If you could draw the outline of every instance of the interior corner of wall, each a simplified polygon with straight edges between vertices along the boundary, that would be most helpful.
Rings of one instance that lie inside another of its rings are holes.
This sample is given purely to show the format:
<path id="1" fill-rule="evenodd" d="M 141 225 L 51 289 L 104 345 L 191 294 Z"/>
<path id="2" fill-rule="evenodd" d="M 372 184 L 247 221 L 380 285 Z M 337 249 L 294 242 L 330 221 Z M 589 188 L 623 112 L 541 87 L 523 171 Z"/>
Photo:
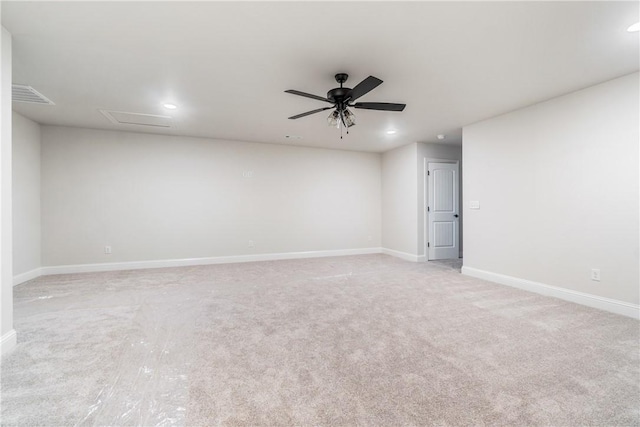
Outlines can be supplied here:
<path id="1" fill-rule="evenodd" d="M 11 329 L 11 330 L 7 332 L 0 337 L 0 355 L 4 355 L 8 353 L 14 349 L 17 344 L 17 335 L 15 329 Z"/>

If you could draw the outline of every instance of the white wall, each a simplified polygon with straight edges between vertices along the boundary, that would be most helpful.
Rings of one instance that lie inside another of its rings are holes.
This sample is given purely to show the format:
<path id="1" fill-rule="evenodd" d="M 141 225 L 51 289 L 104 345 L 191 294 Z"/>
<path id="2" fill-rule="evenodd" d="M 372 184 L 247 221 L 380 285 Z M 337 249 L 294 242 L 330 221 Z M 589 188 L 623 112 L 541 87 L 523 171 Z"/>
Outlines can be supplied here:
<path id="1" fill-rule="evenodd" d="M 262 144 L 48 126 L 42 126 L 42 254 L 44 266 L 243 255 L 380 247 L 380 154 Z M 105 256 L 104 245 L 111 245 L 113 253 Z M 242 177 L 245 171 L 253 171 L 253 178 Z M 248 248 L 249 239 L 255 242 L 255 248 Z"/>
<path id="2" fill-rule="evenodd" d="M 417 205 L 417 225 L 418 243 L 417 252 L 419 256 L 426 256 L 425 247 L 425 235 L 428 240 L 428 227 L 425 227 L 425 208 L 426 204 L 425 195 L 425 159 L 452 160 L 457 160 L 459 163 L 459 171 L 462 176 L 462 147 L 459 145 L 451 145 L 428 143 L 418 143 L 417 146 L 417 186 L 417 196 L 418 200 Z M 459 244 L 460 254 L 462 254 L 463 230 L 463 213 L 460 209 L 459 226 Z M 459 202 L 461 207 L 462 195 L 462 189 L 461 186 L 459 190 L 460 198 Z M 461 176 L 458 183 L 462 182 Z"/>
<path id="3" fill-rule="evenodd" d="M 417 215 L 418 209 L 418 178 L 417 159 L 418 151 L 416 142 L 383 153 L 382 158 L 382 245 L 385 249 L 407 255 L 411 257 L 417 257 L 418 243 Z"/>
<path id="4" fill-rule="evenodd" d="M 40 190 L 40 156 L 41 146 L 40 142 L 41 134 L 39 125 L 26 117 L 14 112 L 12 122 L 13 170 L 13 276 L 25 276 L 25 273 L 36 271 L 41 267 L 41 252 L 40 201 L 41 197 Z"/>
<path id="5" fill-rule="evenodd" d="M 1 192 L 0 201 L 0 339 L 1 353 L 9 351 L 16 345 L 16 336 L 13 327 L 13 283 L 12 260 L 12 170 L 12 131 L 11 90 L 12 68 L 12 41 L 11 34 L 2 27 L 0 45 L 1 49 L 0 86 L 0 185 Z"/>
<path id="6" fill-rule="evenodd" d="M 466 127 L 463 134 L 465 238 L 464 266 L 633 304 L 639 303 L 639 98 L 639 74 L 630 75 Z M 601 282 L 590 280 L 591 268 L 601 269 Z M 480 210 L 469 210 L 470 200 L 480 201 Z"/>

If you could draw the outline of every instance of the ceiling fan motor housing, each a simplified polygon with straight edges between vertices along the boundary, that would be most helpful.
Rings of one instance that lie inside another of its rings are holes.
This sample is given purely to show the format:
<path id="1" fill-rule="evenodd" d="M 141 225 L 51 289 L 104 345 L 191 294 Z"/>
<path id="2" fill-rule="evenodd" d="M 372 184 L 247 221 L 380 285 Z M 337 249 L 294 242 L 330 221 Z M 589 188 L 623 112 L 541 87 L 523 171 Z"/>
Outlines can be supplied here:
<path id="1" fill-rule="evenodd" d="M 344 106 L 348 101 L 351 97 L 352 89 L 350 88 L 339 88 L 335 88 L 327 92 L 327 98 L 332 102 L 336 103 L 337 106 Z"/>
<path id="2" fill-rule="evenodd" d="M 346 105 L 351 98 L 352 88 L 343 88 L 342 86 L 348 79 L 348 74 L 344 73 L 339 73 L 335 75 L 335 80 L 340 84 L 340 88 L 335 88 L 331 90 L 327 93 L 327 99 L 335 103 L 337 108 L 341 111 L 345 109 L 348 106 Z"/>

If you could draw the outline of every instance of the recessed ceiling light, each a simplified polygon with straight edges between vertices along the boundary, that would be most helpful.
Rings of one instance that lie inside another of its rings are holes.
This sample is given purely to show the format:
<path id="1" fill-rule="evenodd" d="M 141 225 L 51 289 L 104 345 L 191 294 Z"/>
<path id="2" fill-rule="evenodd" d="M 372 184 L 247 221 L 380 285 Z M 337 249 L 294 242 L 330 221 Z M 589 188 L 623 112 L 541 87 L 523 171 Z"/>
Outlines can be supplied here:
<path id="1" fill-rule="evenodd" d="M 446 137 L 446 135 L 442 134 L 438 134 L 437 137 L 438 140 L 444 140 Z"/>
<path id="2" fill-rule="evenodd" d="M 162 105 L 167 109 L 171 109 L 172 110 L 177 109 L 177 106 L 174 104 L 169 103 L 166 103 Z"/>
<path id="3" fill-rule="evenodd" d="M 397 131 L 395 130 L 388 130 L 387 129 L 386 134 L 391 135 L 393 135 L 397 133 Z"/>
<path id="4" fill-rule="evenodd" d="M 640 31 L 640 22 L 638 22 L 628 27 L 627 31 L 630 32 L 636 32 Z"/>

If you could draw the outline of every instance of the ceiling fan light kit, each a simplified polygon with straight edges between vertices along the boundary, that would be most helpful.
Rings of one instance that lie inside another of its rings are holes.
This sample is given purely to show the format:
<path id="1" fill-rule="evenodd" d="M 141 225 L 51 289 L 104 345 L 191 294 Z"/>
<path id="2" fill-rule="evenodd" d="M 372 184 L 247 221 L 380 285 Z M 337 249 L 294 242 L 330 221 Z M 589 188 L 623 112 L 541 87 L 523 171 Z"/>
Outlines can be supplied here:
<path id="1" fill-rule="evenodd" d="M 334 106 L 321 108 L 296 115 L 288 118 L 293 120 L 330 109 L 334 109 L 328 117 L 327 122 L 329 126 L 339 128 L 346 128 L 348 134 L 348 128 L 356 125 L 355 114 L 349 108 L 353 108 L 386 111 L 403 111 L 407 104 L 388 103 L 360 102 L 353 102 L 380 85 L 383 81 L 373 76 L 369 76 L 353 88 L 342 87 L 348 78 L 348 74 L 344 73 L 339 73 L 335 75 L 335 80 L 340 84 L 340 88 L 335 88 L 328 91 L 326 98 L 319 96 L 295 90 L 287 90 L 284 92 L 330 103 Z"/>
<path id="2" fill-rule="evenodd" d="M 331 127 L 339 127 L 340 117 L 339 112 L 336 110 L 332 111 L 327 118 L 328 125 Z"/>
<path id="3" fill-rule="evenodd" d="M 328 116 L 327 120 L 330 127 L 340 128 L 341 123 L 346 128 L 353 127 L 356 123 L 355 118 L 355 114 L 350 111 L 351 110 L 346 109 L 343 111 L 339 111 L 336 109 Z"/>
<path id="4" fill-rule="evenodd" d="M 356 119 L 355 114 L 353 114 L 350 110 L 346 109 L 343 112 L 343 123 L 348 127 L 354 126 L 356 124 L 355 117 Z"/>

